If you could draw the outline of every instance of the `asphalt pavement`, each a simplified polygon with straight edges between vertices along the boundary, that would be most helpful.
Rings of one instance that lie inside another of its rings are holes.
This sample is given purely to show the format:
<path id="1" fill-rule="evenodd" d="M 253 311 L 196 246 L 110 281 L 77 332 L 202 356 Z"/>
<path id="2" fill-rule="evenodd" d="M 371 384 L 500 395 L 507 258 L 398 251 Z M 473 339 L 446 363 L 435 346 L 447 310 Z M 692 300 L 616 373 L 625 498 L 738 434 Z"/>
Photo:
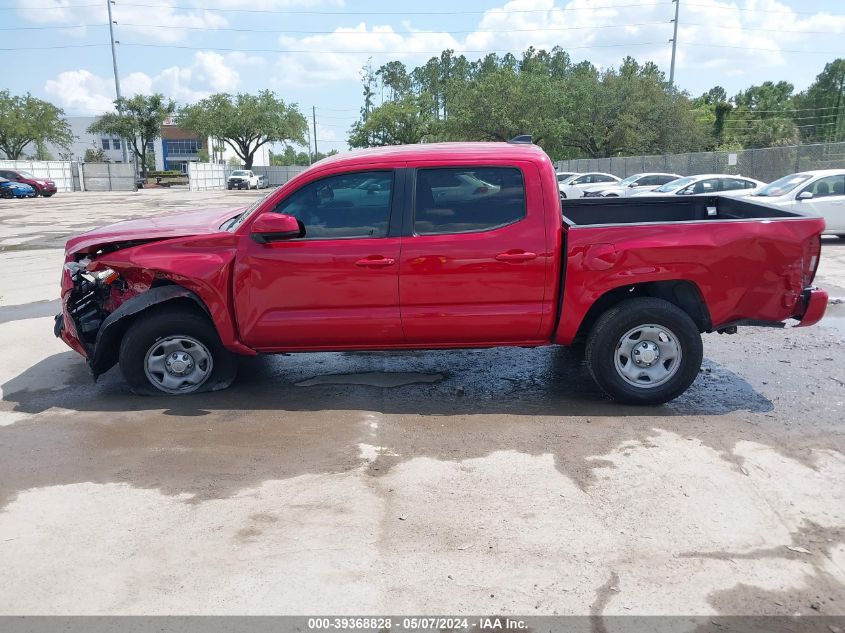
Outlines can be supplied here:
<path id="1" fill-rule="evenodd" d="M 706 334 L 703 371 L 687 394 L 668 405 L 644 408 L 617 405 L 602 397 L 576 354 L 556 348 L 377 353 L 322 353 L 247 359 L 237 382 L 228 391 L 175 398 L 131 396 L 115 368 L 93 383 L 81 358 L 52 336 L 65 237 L 108 222 L 176 209 L 243 206 L 258 193 L 146 190 L 135 193 L 59 194 L 50 199 L 0 201 L 0 579 L 0 614 L 307 614 L 448 613 L 656 615 L 845 614 L 845 304 L 834 305 L 819 327 L 779 330 L 744 328 L 736 336 Z M 818 282 L 845 299 L 845 241 L 825 238 Z"/>

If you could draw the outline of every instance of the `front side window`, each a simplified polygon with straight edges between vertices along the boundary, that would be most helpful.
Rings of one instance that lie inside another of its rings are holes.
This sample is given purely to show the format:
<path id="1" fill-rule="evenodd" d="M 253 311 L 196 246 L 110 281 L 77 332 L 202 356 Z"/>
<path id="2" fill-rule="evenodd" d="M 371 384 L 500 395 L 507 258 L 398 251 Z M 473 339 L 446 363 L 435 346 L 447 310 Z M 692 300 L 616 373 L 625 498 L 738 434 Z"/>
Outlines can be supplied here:
<path id="1" fill-rule="evenodd" d="M 525 190 L 521 170 L 509 167 L 467 167 L 457 168 L 419 169 L 416 176 L 414 215 L 414 232 L 418 235 L 430 235 L 487 231 L 505 226 L 523 219 L 526 214 Z"/>
<path id="2" fill-rule="evenodd" d="M 814 198 L 821 198 L 831 196 L 840 196 L 845 195 L 845 174 L 823 177 L 808 186 L 802 191 L 808 191 L 812 192 Z"/>
<path id="3" fill-rule="evenodd" d="M 385 237 L 388 231 L 393 184 L 393 171 L 379 171 L 342 174 L 321 179 L 303 186 L 276 206 L 274 211 L 296 217 L 305 227 L 304 239 L 371 238 Z"/>

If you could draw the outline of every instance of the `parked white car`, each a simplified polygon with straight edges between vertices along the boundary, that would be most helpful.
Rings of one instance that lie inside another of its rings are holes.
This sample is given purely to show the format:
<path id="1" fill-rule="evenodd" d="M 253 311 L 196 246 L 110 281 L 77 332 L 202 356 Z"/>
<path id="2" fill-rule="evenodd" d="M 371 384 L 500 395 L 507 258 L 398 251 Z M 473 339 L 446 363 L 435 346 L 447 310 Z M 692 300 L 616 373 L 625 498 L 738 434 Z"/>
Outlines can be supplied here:
<path id="1" fill-rule="evenodd" d="M 632 195 L 637 197 L 646 196 L 695 195 L 715 195 L 737 197 L 748 195 L 766 185 L 763 182 L 740 175 L 718 174 L 704 174 L 679 178 L 650 191 L 643 191 Z"/>
<path id="2" fill-rule="evenodd" d="M 618 183 L 621 179 L 611 174 L 594 172 L 589 173 L 575 174 L 566 179 L 558 182 L 562 198 L 578 198 L 583 197 L 584 192 L 583 187 L 595 184 L 607 184 Z"/>
<path id="3" fill-rule="evenodd" d="M 641 173 L 629 176 L 617 183 L 589 185 L 582 188 L 585 197 L 628 197 L 638 192 L 649 191 L 682 177 L 680 175 L 664 173 Z"/>
<path id="4" fill-rule="evenodd" d="M 565 180 L 571 177 L 579 174 L 576 172 L 556 172 L 557 179 L 558 183 L 560 183 Z"/>
<path id="5" fill-rule="evenodd" d="M 258 189 L 259 185 L 259 176 L 255 174 L 252 170 L 234 170 L 227 180 L 227 187 L 230 191 L 235 188 L 240 189 L 244 188 L 249 189 Z"/>
<path id="6" fill-rule="evenodd" d="M 823 234 L 832 235 L 845 239 L 845 169 L 833 169 L 802 172 L 789 175 L 774 181 L 752 194 L 754 201 L 782 208 L 792 212 L 813 215 L 820 215 L 826 220 L 826 228 Z"/>

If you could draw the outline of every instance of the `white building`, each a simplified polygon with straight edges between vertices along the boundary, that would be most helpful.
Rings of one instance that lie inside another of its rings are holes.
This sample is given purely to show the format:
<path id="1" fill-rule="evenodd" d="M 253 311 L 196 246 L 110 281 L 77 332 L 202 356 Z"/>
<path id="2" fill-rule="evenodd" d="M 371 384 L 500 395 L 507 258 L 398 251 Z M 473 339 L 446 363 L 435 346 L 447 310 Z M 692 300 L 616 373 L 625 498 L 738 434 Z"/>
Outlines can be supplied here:
<path id="1" fill-rule="evenodd" d="M 106 161 L 118 163 L 123 161 L 123 157 L 120 139 L 115 138 L 110 135 L 92 134 L 86 131 L 88 127 L 97 121 L 99 117 L 66 117 L 65 119 L 69 124 L 75 140 L 70 147 L 66 149 L 52 144 L 47 144 L 47 149 L 54 159 L 83 160 L 87 149 L 103 149 Z M 27 148 L 26 153 L 31 154 L 35 152 L 34 148 Z M 131 162 L 132 152 L 130 148 L 128 155 Z"/>

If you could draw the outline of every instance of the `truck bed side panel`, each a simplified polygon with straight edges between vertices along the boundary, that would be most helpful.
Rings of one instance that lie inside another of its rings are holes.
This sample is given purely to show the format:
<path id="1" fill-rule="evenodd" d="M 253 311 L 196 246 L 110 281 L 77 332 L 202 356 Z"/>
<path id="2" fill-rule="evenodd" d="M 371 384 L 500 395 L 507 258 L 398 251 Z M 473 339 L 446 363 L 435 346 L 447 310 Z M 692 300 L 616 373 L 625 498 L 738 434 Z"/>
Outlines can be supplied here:
<path id="1" fill-rule="evenodd" d="M 554 341 L 566 345 L 573 341 L 586 314 L 596 300 L 610 290 L 645 282 L 676 280 L 686 280 L 696 285 L 709 310 L 713 329 L 739 319 L 782 321 L 794 315 L 803 287 L 802 270 L 809 242 L 824 229 L 824 221 L 819 218 L 787 218 L 770 220 L 732 220 L 658 224 L 569 227 L 567 260 L 562 317 Z"/>

